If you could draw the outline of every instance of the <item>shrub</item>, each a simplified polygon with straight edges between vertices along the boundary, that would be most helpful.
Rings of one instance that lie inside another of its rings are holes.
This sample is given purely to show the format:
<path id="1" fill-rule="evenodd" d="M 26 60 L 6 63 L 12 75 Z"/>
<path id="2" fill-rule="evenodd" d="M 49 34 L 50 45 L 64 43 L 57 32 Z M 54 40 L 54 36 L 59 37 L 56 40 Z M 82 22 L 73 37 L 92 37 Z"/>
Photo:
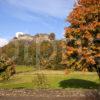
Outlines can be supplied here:
<path id="1" fill-rule="evenodd" d="M 48 88 L 49 85 L 48 82 L 46 75 L 43 73 L 36 73 L 34 77 L 33 82 L 34 87 L 41 89 L 45 89 Z"/>
<path id="2" fill-rule="evenodd" d="M 15 66 L 12 60 L 9 58 L 5 56 L 0 56 L 0 75 L 3 81 L 4 80 L 11 78 L 9 77 L 12 76 L 14 73 L 15 75 Z"/>

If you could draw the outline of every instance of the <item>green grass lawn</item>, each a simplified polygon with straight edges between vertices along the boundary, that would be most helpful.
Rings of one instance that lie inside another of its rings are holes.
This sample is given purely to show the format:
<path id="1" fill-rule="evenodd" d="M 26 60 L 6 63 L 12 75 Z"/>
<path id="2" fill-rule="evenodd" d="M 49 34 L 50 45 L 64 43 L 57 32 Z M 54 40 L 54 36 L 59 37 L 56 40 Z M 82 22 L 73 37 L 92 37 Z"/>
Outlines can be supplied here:
<path id="1" fill-rule="evenodd" d="M 17 66 L 16 69 L 16 74 L 13 76 L 8 80 L 4 81 L 0 81 L 0 88 L 5 89 L 21 89 L 19 88 L 34 89 L 39 87 L 36 87 L 34 83 L 38 82 L 36 81 L 37 79 L 36 75 L 37 73 L 41 73 L 45 74 L 46 81 L 48 85 L 48 88 L 53 89 L 63 89 L 70 88 L 87 89 L 96 89 L 98 88 L 100 83 L 99 80 L 99 79 L 96 73 L 94 72 L 71 72 L 67 75 L 64 74 L 64 71 L 58 71 L 48 70 L 44 70 L 38 71 L 40 70 L 35 70 L 34 68 L 30 66 L 31 67 L 25 66 Z M 41 81 L 41 78 L 40 79 Z"/>
<path id="2" fill-rule="evenodd" d="M 27 66 L 21 65 L 22 66 L 17 66 L 16 69 L 16 73 L 29 72 L 34 70 L 35 69 L 31 66 Z"/>

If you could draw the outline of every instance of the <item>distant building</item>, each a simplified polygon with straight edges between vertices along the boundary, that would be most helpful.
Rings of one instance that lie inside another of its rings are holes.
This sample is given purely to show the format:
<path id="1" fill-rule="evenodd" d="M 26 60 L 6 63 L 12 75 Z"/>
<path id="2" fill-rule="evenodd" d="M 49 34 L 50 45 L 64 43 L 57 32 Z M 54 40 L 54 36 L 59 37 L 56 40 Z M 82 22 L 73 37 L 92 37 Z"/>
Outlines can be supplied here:
<path id="1" fill-rule="evenodd" d="M 17 39 L 20 40 L 24 40 L 33 41 L 33 36 L 32 36 L 28 34 L 22 34 L 24 35 L 19 35 Z"/>
<path id="2" fill-rule="evenodd" d="M 12 39 L 15 40 L 19 40 L 32 41 L 37 42 L 35 43 L 46 41 L 50 41 L 55 40 L 55 34 L 53 33 L 47 34 L 43 33 L 39 33 L 33 36 L 32 35 L 20 32 L 17 32 L 16 35 L 17 36 Z M 52 38 L 51 39 L 51 37 L 52 37 Z"/>
<path id="3" fill-rule="evenodd" d="M 39 33 L 41 34 L 35 34 L 37 35 L 33 36 L 33 40 L 37 42 L 35 43 L 46 41 L 50 41 L 49 35 L 47 34 L 43 34 Z"/>

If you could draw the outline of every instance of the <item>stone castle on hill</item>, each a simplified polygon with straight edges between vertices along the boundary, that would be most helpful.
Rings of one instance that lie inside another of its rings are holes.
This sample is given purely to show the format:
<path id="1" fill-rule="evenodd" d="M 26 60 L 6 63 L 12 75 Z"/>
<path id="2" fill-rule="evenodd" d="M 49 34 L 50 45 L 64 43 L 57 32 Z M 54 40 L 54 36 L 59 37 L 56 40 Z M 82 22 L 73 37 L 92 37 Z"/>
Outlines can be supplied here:
<path id="1" fill-rule="evenodd" d="M 21 32 L 17 32 L 16 34 L 16 38 L 15 36 L 13 40 L 19 40 L 32 41 L 37 42 L 35 43 L 46 41 L 50 41 L 55 40 L 55 34 L 53 33 L 48 34 L 42 33 L 37 34 L 33 36 L 29 34 L 26 34 Z"/>

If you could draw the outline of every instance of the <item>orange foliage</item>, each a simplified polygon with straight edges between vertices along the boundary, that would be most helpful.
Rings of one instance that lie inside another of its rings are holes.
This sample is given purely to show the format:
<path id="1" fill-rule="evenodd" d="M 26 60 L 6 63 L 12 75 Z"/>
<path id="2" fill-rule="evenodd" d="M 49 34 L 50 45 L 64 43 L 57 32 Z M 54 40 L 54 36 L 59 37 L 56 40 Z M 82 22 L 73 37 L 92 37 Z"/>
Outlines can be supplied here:
<path id="1" fill-rule="evenodd" d="M 81 60 L 81 57 L 82 58 L 86 60 L 85 64 L 83 65 L 87 65 L 92 64 L 92 65 L 96 64 L 95 60 L 93 59 L 97 56 L 99 56 L 100 58 L 100 54 L 96 51 L 100 50 L 100 49 L 98 49 L 99 47 L 95 44 L 94 44 L 93 40 L 96 38 L 100 39 L 100 23 L 99 19 L 100 15 L 100 0 L 77 0 L 77 3 L 79 4 L 76 4 L 73 10 L 70 14 L 67 19 L 67 21 L 71 23 L 71 25 L 69 27 L 65 28 L 65 30 L 66 38 L 71 41 L 72 44 L 72 46 L 67 46 L 67 51 L 68 59 L 69 61 L 69 58 L 74 51 L 78 51 L 77 52 L 80 57 Z M 72 41 L 74 40 L 77 42 L 73 43 Z M 75 56 L 73 56 L 70 58 L 74 57 L 75 60 Z M 79 61 L 80 63 L 81 61 L 79 59 Z M 77 60 L 77 57 L 76 58 Z"/>

